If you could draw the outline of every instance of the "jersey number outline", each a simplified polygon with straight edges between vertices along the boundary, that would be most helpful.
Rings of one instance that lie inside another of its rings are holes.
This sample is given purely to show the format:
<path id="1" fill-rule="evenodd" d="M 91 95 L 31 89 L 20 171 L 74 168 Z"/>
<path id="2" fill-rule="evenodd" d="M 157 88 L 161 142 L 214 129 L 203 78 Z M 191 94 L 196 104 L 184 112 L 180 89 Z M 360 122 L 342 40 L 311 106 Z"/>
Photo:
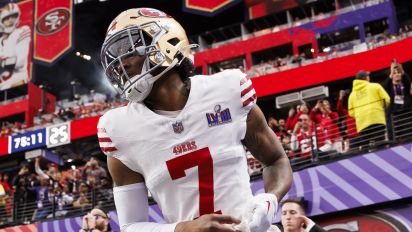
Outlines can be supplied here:
<path id="1" fill-rule="evenodd" d="M 198 166 L 199 193 L 199 216 L 206 214 L 221 214 L 221 210 L 215 211 L 214 208 L 214 190 L 213 167 L 213 160 L 210 151 L 208 147 L 183 155 L 167 161 L 166 162 L 167 167 L 172 180 L 176 180 L 182 178 L 186 176 L 185 170 Z"/>

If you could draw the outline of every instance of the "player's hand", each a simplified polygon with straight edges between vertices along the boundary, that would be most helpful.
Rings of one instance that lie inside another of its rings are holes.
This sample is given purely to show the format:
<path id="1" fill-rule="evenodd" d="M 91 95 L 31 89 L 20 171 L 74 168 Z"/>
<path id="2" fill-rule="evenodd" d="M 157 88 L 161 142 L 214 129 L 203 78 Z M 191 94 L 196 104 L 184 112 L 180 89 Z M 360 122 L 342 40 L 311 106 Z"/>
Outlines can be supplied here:
<path id="1" fill-rule="evenodd" d="M 239 224 L 240 220 L 230 216 L 224 215 L 212 214 L 208 214 L 200 217 L 192 221 L 181 222 L 176 225 L 175 232 L 183 232 L 187 231 L 194 232 L 238 232 L 233 226 L 233 224 Z"/>
<path id="2" fill-rule="evenodd" d="M 278 204 L 277 197 L 273 194 L 263 193 L 253 197 L 252 199 L 248 201 L 244 210 L 242 217 L 242 224 L 245 220 L 250 232 L 266 232 L 269 228 L 274 220 L 275 214 L 277 210 Z"/>

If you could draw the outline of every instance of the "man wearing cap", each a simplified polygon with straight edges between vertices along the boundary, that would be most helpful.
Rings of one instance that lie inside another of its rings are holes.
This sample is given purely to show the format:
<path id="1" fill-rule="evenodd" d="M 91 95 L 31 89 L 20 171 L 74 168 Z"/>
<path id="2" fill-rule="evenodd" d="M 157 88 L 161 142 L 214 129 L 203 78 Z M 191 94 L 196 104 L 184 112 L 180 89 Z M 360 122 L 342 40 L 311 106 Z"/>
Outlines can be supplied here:
<path id="1" fill-rule="evenodd" d="M 353 83 L 352 93 L 350 95 L 348 105 L 349 115 L 355 118 L 357 131 L 359 132 L 360 136 L 358 144 L 354 144 L 355 147 L 359 146 L 362 149 L 368 146 L 373 147 L 375 142 L 385 141 L 385 135 L 386 122 L 385 117 L 385 107 L 389 106 L 390 100 L 389 96 L 382 86 L 376 83 L 370 83 L 370 73 L 362 70 L 358 72 Z"/>

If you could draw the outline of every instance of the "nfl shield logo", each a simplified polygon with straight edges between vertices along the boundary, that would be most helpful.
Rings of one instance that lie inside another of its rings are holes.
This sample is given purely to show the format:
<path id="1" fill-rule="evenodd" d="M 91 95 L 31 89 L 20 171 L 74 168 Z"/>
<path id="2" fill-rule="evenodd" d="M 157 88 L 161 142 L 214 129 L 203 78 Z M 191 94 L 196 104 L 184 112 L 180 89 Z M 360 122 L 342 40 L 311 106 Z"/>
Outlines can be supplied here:
<path id="1" fill-rule="evenodd" d="M 172 124 L 172 125 L 174 132 L 180 134 L 184 129 L 182 122 L 183 121 L 177 121 L 177 122 Z"/>

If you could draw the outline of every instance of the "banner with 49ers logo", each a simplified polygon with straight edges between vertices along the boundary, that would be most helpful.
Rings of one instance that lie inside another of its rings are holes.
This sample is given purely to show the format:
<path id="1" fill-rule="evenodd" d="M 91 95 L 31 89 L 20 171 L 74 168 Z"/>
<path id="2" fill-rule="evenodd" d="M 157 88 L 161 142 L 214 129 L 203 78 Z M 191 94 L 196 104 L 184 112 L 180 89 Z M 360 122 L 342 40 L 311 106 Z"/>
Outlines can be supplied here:
<path id="1" fill-rule="evenodd" d="M 192 13 L 211 17 L 241 2 L 241 0 L 210 0 L 206 1 L 202 0 L 183 0 L 183 11 L 190 13 Z"/>
<path id="2" fill-rule="evenodd" d="M 44 62 L 49 64 L 54 62 L 72 47 L 72 30 L 73 20 L 72 16 L 73 8 L 71 0 L 61 0 L 47 1 L 35 0 L 35 19 L 34 23 L 35 27 L 34 40 L 34 59 L 38 61 Z"/>
<path id="3" fill-rule="evenodd" d="M 22 1 L 7 1 L 0 2 L 0 91 L 15 87 L 27 83 L 31 77 L 31 43 L 33 11 L 33 4 L 32 0 L 24 0 Z"/>

